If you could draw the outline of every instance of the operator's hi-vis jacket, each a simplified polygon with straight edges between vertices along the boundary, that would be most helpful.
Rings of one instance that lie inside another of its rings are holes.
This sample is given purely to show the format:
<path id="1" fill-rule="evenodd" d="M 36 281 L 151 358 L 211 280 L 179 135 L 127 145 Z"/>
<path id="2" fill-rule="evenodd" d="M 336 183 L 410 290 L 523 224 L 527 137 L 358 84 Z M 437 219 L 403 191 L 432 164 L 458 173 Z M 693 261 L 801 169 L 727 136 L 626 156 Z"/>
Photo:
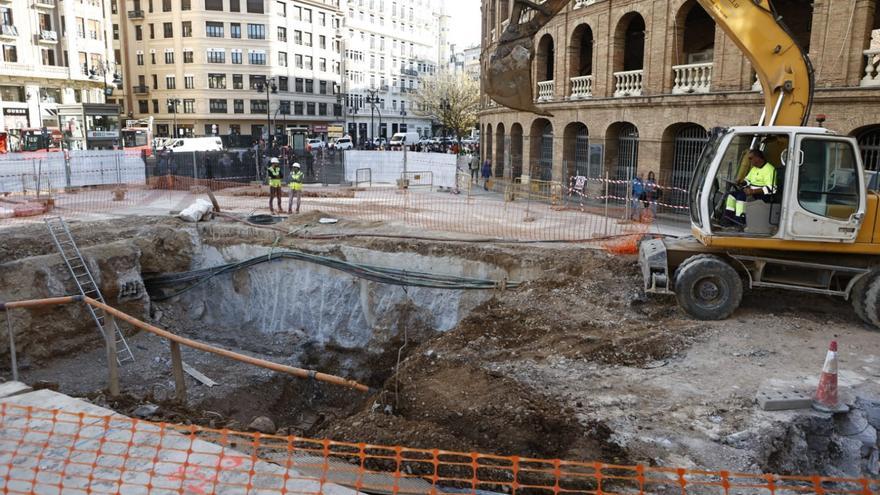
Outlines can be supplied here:
<path id="1" fill-rule="evenodd" d="M 268 171 L 269 185 L 271 187 L 281 187 L 283 178 L 282 173 L 280 167 L 274 166 L 269 166 L 267 170 Z"/>
<path id="2" fill-rule="evenodd" d="M 290 181 L 289 186 L 291 191 L 298 191 L 302 190 L 303 184 L 304 175 L 302 171 L 298 169 L 294 169 L 290 175 Z"/>
<path id="3" fill-rule="evenodd" d="M 761 188 L 764 195 L 775 194 L 777 187 L 777 172 L 775 167 L 767 161 L 761 168 L 753 167 L 745 178 L 746 187 L 755 188 Z"/>

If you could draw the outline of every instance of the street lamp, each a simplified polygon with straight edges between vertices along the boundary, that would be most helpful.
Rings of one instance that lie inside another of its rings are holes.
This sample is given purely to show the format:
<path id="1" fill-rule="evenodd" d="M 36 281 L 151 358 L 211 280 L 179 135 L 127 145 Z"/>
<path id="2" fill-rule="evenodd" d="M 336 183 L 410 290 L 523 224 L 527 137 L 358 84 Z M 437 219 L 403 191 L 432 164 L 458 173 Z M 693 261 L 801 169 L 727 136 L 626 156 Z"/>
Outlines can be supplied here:
<path id="1" fill-rule="evenodd" d="M 113 88 L 109 87 L 107 79 L 108 74 L 112 74 L 112 83 L 116 86 L 122 84 L 122 79 L 120 74 L 116 70 L 116 64 L 105 61 L 88 69 L 88 75 L 91 80 L 98 80 L 103 79 L 104 85 L 104 93 L 105 97 L 113 95 Z"/>
<path id="2" fill-rule="evenodd" d="M 384 103 L 384 99 L 378 98 L 378 90 L 370 88 L 366 90 L 369 96 L 364 100 L 371 105 L 371 126 L 370 130 L 371 134 L 371 140 L 375 143 L 374 114 L 378 114 L 379 118 L 379 123 L 380 129 L 382 124 L 382 116 L 380 110 L 375 106 L 378 104 Z"/>
<path id="3" fill-rule="evenodd" d="M 406 125 L 405 121 L 407 114 L 406 110 L 404 109 L 403 108 L 400 112 L 400 115 L 402 119 L 400 132 L 405 132 L 409 129 L 406 129 Z"/>
<path id="4" fill-rule="evenodd" d="M 255 90 L 260 93 L 265 91 L 266 95 L 267 131 L 266 148 L 267 152 L 271 148 L 273 133 L 271 128 L 272 122 L 270 108 L 270 94 L 277 94 L 278 89 L 276 83 L 275 78 L 271 77 L 266 80 L 265 84 L 261 83 L 257 83 Z"/>
<path id="5" fill-rule="evenodd" d="M 169 108 L 173 115 L 172 138 L 178 138 L 178 133 L 176 119 L 178 105 L 179 105 L 181 100 L 178 98 L 170 98 L 167 102 Z"/>

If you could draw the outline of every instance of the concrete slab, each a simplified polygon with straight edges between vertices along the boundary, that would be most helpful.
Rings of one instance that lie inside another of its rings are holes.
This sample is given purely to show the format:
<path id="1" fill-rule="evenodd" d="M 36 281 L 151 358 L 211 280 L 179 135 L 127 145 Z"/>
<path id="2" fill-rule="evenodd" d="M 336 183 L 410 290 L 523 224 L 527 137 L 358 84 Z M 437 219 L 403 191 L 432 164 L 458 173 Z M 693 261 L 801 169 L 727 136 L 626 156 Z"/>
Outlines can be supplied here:
<path id="1" fill-rule="evenodd" d="M 25 393 L 32 391 L 32 388 L 25 384 L 20 382 L 14 381 L 0 383 L 0 399 L 17 395 Z"/>

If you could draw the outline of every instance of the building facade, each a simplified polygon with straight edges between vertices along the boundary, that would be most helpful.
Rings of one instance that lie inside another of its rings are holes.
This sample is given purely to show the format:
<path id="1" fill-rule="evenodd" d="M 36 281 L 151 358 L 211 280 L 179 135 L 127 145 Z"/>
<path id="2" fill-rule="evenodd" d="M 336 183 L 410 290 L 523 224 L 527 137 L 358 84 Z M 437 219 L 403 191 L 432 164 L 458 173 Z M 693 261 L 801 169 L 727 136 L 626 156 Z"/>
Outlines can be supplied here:
<path id="1" fill-rule="evenodd" d="M 345 111 L 348 131 L 357 144 L 380 137 L 389 138 L 396 132 L 417 132 L 422 136 L 433 136 L 433 121 L 418 115 L 411 106 L 411 95 L 419 88 L 419 78 L 434 74 L 438 68 L 438 58 L 445 50 L 437 47 L 446 43 L 448 17 L 443 13 L 438 0 L 348 0 L 344 10 L 345 17 L 343 86 L 346 99 Z"/>
<path id="2" fill-rule="evenodd" d="M 118 78 L 114 57 L 109 41 L 112 37 L 109 5 L 101 0 L 0 0 L 0 131 L 15 139 L 23 129 L 57 128 L 65 123 L 59 121 L 58 105 L 104 104 L 106 92 L 114 92 Z"/>
<path id="3" fill-rule="evenodd" d="M 268 137 L 269 129 L 274 136 L 284 135 L 290 127 L 303 128 L 308 135 L 326 138 L 330 127 L 342 125 L 342 102 L 339 96 L 341 65 L 340 61 L 342 16 L 336 0 L 107 0 L 117 2 L 118 28 L 126 83 L 125 106 L 131 119 L 144 119 L 153 116 L 156 137 L 228 135 L 242 137 L 236 142 L 247 143 Z"/>
<path id="4" fill-rule="evenodd" d="M 650 1 L 572 0 L 571 4 L 535 36 L 537 52 L 533 69 L 534 91 L 539 107 L 552 114 L 552 118 L 512 111 L 496 105 L 484 95 L 481 116 L 482 154 L 492 161 L 495 175 L 567 182 L 574 175 L 623 179 L 641 172 L 655 171 L 665 183 L 686 189 L 697 157 L 711 127 L 755 124 L 759 120 L 764 101 L 752 67 L 739 50 L 695 0 Z M 810 125 L 817 125 L 816 116 L 824 115 L 824 125 L 840 133 L 859 137 L 868 169 L 880 168 L 880 53 L 875 42 L 880 24 L 880 2 L 873 0 L 808 2 L 799 0 L 773 0 L 775 7 L 813 62 L 817 82 Z M 512 0 L 482 0 L 484 68 L 506 23 Z"/>

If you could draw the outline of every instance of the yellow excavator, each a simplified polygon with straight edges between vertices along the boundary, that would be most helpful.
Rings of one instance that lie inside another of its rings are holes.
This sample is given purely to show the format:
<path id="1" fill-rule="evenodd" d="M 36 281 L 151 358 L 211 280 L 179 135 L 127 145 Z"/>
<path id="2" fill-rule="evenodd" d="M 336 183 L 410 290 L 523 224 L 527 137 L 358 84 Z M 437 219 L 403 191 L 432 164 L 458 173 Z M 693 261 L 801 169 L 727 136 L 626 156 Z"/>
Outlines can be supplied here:
<path id="1" fill-rule="evenodd" d="M 681 307 L 692 316 L 706 321 L 728 318 L 740 305 L 744 288 L 783 289 L 848 298 L 860 319 L 880 329 L 880 194 L 868 190 L 862 157 L 856 140 L 821 127 L 807 127 L 814 86 L 811 63 L 768 0 L 697 0 L 750 60 L 764 89 L 765 107 L 758 126 L 714 128 L 695 168 L 688 197 L 693 237 L 642 241 L 639 257 L 647 293 L 675 295 Z M 514 109 L 544 114 L 534 103 L 532 78 L 533 38 L 542 27 L 571 2 L 567 0 L 515 0 L 510 20 L 491 58 L 487 72 L 486 91 L 497 103 Z M 741 188 L 749 168 L 750 151 L 759 149 L 775 170 L 775 187 L 760 199 L 745 202 L 742 222 L 732 225 L 724 220 L 729 197 Z"/>

